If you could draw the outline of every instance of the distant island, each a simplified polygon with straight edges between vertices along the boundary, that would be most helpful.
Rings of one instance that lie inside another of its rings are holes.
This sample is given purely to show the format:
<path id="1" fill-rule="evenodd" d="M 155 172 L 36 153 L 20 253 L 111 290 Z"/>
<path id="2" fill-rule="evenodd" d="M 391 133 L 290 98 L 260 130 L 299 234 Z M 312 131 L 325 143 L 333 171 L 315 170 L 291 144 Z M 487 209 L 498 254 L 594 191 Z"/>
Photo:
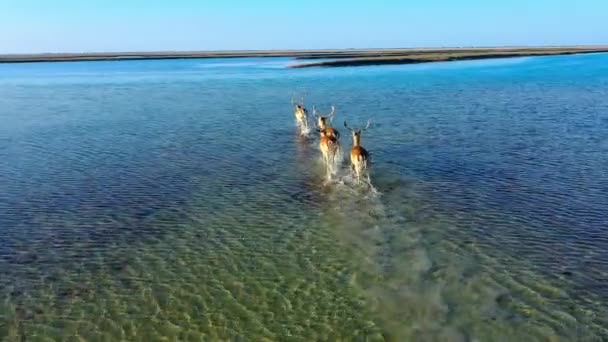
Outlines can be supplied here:
<path id="1" fill-rule="evenodd" d="M 412 64 L 447 61 L 470 60 L 535 56 L 568 55 L 577 54 L 608 52 L 608 47 L 539 47 L 537 48 L 527 47 L 521 48 L 467 48 L 445 49 L 419 49 L 365 53 L 355 53 L 329 54 L 304 57 L 296 57 L 299 59 L 315 59 L 322 58 L 327 60 L 316 62 L 305 62 L 292 65 L 290 68 L 327 67 L 364 66 L 371 65 Z"/>
<path id="2" fill-rule="evenodd" d="M 406 64 L 462 60 L 538 56 L 563 55 L 608 52 L 608 46 L 570 46 L 568 47 L 530 47 L 432 48 L 382 49 L 355 49 L 297 50 L 266 50 L 215 51 L 165 52 L 70 53 L 20 54 L 12 54 L 0 55 L 0 63 L 62 62 L 79 61 L 141 60 L 156 59 L 229 58 L 260 57 L 290 57 L 302 62 L 288 66 L 291 68 L 357 66 L 391 64 Z M 323 61 L 311 61 L 320 59 Z"/>

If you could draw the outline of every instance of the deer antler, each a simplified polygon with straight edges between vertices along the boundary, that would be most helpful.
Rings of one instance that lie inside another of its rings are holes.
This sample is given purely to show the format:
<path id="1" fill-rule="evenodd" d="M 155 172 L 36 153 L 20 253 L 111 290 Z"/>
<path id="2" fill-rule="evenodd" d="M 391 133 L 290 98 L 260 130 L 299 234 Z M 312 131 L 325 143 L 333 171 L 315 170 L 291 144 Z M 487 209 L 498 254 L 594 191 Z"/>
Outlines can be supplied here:
<path id="1" fill-rule="evenodd" d="M 318 117 L 316 109 L 316 108 L 313 104 L 312 110 L 313 108 L 313 115 L 314 117 Z"/>
<path id="2" fill-rule="evenodd" d="M 331 107 L 331 111 L 328 115 L 328 117 L 330 120 L 330 122 L 334 122 L 333 121 L 335 110 L 335 106 L 332 105 Z"/>
<path id="3" fill-rule="evenodd" d="M 361 131 L 363 131 L 367 130 L 370 126 L 372 122 L 372 121 L 371 117 L 370 119 L 368 119 L 366 127 Z"/>
<path id="4" fill-rule="evenodd" d="M 348 126 L 346 120 L 344 122 L 344 127 L 351 131 L 352 133 L 353 129 L 349 127 Z"/>
<path id="5" fill-rule="evenodd" d="M 299 103 L 295 101 L 296 95 L 294 91 L 292 94 L 291 100 L 291 104 L 294 105 L 298 104 L 299 105 L 303 107 L 304 107 L 304 97 L 302 96 Z"/>

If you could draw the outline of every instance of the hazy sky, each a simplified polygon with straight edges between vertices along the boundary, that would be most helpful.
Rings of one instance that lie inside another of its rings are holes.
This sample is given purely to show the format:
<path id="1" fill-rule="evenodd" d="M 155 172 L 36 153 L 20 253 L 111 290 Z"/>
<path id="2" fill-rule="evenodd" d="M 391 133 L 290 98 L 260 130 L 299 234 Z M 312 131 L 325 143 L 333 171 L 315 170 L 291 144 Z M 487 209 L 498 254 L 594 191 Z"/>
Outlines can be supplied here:
<path id="1" fill-rule="evenodd" d="M 373 1 L 321 0 L 294 1 L 286 0 L 90 0 L 0 0 L 0 53 L 183 50 L 332 48 L 539 45 L 608 44 L 608 0 L 459 0 L 377 0 Z"/>

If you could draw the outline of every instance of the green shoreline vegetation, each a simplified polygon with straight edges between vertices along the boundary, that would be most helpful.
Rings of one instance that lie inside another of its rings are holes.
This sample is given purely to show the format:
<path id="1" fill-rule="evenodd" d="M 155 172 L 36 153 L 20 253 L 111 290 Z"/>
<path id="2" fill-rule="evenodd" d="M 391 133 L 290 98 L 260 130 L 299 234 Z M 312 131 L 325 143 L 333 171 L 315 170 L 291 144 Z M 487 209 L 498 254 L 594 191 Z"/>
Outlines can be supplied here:
<path id="1" fill-rule="evenodd" d="M 268 57 L 289 57 L 299 60 L 330 59 L 325 61 L 315 62 L 305 62 L 292 65 L 288 68 L 353 66 L 368 65 L 393 64 L 406 64 L 447 61 L 498 58 L 576 54 L 589 53 L 608 52 L 608 46 L 573 46 L 571 47 L 505 47 L 483 48 L 423 48 L 401 49 L 348 49 L 340 50 L 336 49 L 318 50 L 257 50 L 223 51 L 150 52 L 115 52 L 93 53 L 55 53 L 33 54 L 10 54 L 0 55 L 0 63 L 56 62 L 85 61 L 134 60 L 159 59 L 223 58 Z"/>

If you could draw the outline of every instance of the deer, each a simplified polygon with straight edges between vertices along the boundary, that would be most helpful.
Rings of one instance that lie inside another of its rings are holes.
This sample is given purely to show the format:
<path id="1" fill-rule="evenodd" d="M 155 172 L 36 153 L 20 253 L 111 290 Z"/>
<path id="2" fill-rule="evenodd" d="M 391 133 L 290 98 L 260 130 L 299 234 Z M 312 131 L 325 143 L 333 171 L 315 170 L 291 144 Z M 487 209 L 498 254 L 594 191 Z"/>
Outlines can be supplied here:
<path id="1" fill-rule="evenodd" d="M 319 144 L 320 148 L 326 168 L 327 176 L 330 180 L 333 172 L 336 159 L 336 157 L 340 152 L 340 147 L 338 139 L 335 135 L 328 134 L 326 130 L 320 130 L 320 140 Z"/>
<path id="2" fill-rule="evenodd" d="M 360 184 L 361 180 L 362 173 L 368 171 L 369 167 L 370 160 L 368 151 L 361 146 L 361 134 L 369 128 L 371 124 L 371 119 L 369 119 L 365 128 L 361 129 L 353 129 L 348 126 L 346 120 L 344 122 L 344 127 L 351 131 L 352 136 L 353 140 L 353 146 L 350 151 L 351 169 L 359 184 Z M 367 176 L 369 183 L 369 172 Z"/>
<path id="3" fill-rule="evenodd" d="M 308 111 L 304 105 L 304 100 L 302 97 L 300 102 L 295 102 L 292 96 L 291 104 L 295 106 L 294 111 L 295 118 L 301 135 L 306 135 L 308 132 Z"/>
<path id="4" fill-rule="evenodd" d="M 320 134 L 320 140 L 319 145 L 327 171 L 328 178 L 330 178 L 333 172 L 336 161 L 336 156 L 340 153 L 339 136 L 339 132 L 327 124 L 332 121 L 335 112 L 335 108 L 333 105 L 331 113 L 325 116 L 318 114 L 315 106 L 313 106 L 313 114 L 317 121 L 317 130 Z"/>
<path id="5" fill-rule="evenodd" d="M 313 115 L 317 120 L 317 128 L 319 132 L 323 133 L 328 136 L 335 137 L 333 138 L 339 139 L 340 135 L 338 131 L 334 128 L 329 126 L 328 120 L 330 124 L 333 120 L 335 108 L 332 104 L 331 108 L 331 112 L 325 116 L 321 115 L 317 115 L 316 107 L 313 105 Z"/>

